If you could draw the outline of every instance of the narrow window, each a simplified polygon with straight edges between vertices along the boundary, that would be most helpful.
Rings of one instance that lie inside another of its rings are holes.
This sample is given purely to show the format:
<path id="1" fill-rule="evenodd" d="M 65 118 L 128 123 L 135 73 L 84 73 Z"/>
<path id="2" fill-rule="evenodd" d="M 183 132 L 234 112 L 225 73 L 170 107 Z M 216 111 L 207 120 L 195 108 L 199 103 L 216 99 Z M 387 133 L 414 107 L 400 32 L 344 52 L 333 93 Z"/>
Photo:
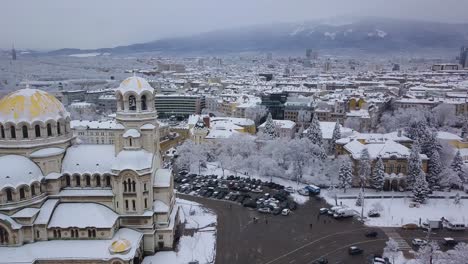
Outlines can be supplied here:
<path id="1" fill-rule="evenodd" d="M 16 137 L 16 130 L 14 126 L 11 126 L 10 129 L 11 138 L 15 139 Z"/>
<path id="2" fill-rule="evenodd" d="M 71 184 L 71 180 L 69 175 L 66 175 L 65 178 L 66 182 L 66 186 L 69 187 Z"/>
<path id="3" fill-rule="evenodd" d="M 99 175 L 97 176 L 96 177 L 96 186 L 99 186 L 100 188 L 101 184 L 101 180 Z"/>
<path id="4" fill-rule="evenodd" d="M 35 196 L 36 192 L 35 189 L 35 185 L 32 185 L 31 188 L 31 195 L 34 196 Z"/>
<path id="5" fill-rule="evenodd" d="M 41 132 L 40 125 L 35 125 L 35 134 L 36 138 L 42 137 L 41 136 Z"/>
<path id="6" fill-rule="evenodd" d="M 135 96 L 131 95 L 130 95 L 128 100 L 129 106 L 129 110 L 134 111 L 136 110 L 136 100 Z"/>
<path id="7" fill-rule="evenodd" d="M 1 138 L 5 138 L 5 131 L 3 125 L 0 125 L 1 137 Z"/>
<path id="8" fill-rule="evenodd" d="M 12 197 L 13 195 L 12 196 L 12 191 L 11 189 L 7 189 L 6 191 L 7 201 L 10 202 L 14 199 Z"/>
<path id="9" fill-rule="evenodd" d="M 20 188 L 19 193 L 20 191 L 20 199 L 25 199 L 25 192 L 24 188 Z"/>
<path id="10" fill-rule="evenodd" d="M 132 206 L 133 210 L 136 210 L 136 201 L 134 200 L 132 200 Z"/>
<path id="11" fill-rule="evenodd" d="M 143 111 L 147 110 L 146 95 L 143 95 L 141 98 L 141 110 Z"/>
<path id="12" fill-rule="evenodd" d="M 22 126 L 22 130 L 23 138 L 28 138 L 28 130 L 27 126 Z"/>
<path id="13" fill-rule="evenodd" d="M 81 181 L 80 176 L 77 175 L 75 178 L 76 184 L 76 186 L 80 186 L 81 185 Z"/>
<path id="14" fill-rule="evenodd" d="M 125 200 L 125 207 L 127 211 L 129 209 L 129 205 L 128 200 Z"/>
<path id="15" fill-rule="evenodd" d="M 91 178 L 88 174 L 86 177 L 86 186 L 90 186 L 91 184 Z"/>
<path id="16" fill-rule="evenodd" d="M 106 176 L 106 186 L 110 187 L 111 185 L 110 176 Z"/>
<path id="17" fill-rule="evenodd" d="M 57 123 L 57 134 L 60 135 L 61 135 L 61 123 Z"/>
<path id="18" fill-rule="evenodd" d="M 52 127 L 50 123 L 48 124 L 47 125 L 47 134 L 49 137 L 52 136 Z"/>
<path id="19" fill-rule="evenodd" d="M 145 208 L 149 207 L 147 205 L 147 198 L 144 199 L 144 204 Z"/>

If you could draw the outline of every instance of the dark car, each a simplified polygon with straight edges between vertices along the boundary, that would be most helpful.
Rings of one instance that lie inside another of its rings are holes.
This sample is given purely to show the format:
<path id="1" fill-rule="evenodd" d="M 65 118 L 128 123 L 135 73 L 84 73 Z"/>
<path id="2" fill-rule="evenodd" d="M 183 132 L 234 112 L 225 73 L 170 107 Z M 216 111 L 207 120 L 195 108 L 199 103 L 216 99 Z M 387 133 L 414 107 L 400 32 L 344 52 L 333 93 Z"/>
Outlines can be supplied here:
<path id="1" fill-rule="evenodd" d="M 272 214 L 275 215 L 279 215 L 282 211 L 282 209 L 278 207 L 279 208 L 275 208 L 272 210 Z"/>
<path id="2" fill-rule="evenodd" d="M 355 246 L 351 246 L 348 250 L 349 255 L 359 255 L 363 253 L 363 250 Z"/>
<path id="3" fill-rule="evenodd" d="M 316 259 L 316 260 L 311 263 L 313 264 L 328 264 L 328 260 L 326 258 L 322 257 L 318 259 Z"/>
<path id="4" fill-rule="evenodd" d="M 365 234 L 366 237 L 373 238 L 377 237 L 378 233 L 374 230 L 370 230 L 369 232 L 368 230 Z"/>
<path id="5" fill-rule="evenodd" d="M 292 211 L 296 210 L 297 208 L 297 203 L 293 201 L 290 201 L 288 204 L 289 209 Z"/>
<path id="6" fill-rule="evenodd" d="M 456 239 L 450 238 L 444 238 L 443 241 L 442 245 L 443 244 L 445 246 L 449 247 L 453 247 L 458 244 L 458 241 L 454 240 Z"/>
<path id="7" fill-rule="evenodd" d="M 374 210 L 370 210 L 368 213 L 368 216 L 371 217 L 375 218 L 376 217 L 380 217 L 380 213 L 379 212 Z"/>
<path id="8" fill-rule="evenodd" d="M 257 204 L 256 204 L 255 200 L 248 198 L 250 199 L 245 199 L 243 203 L 241 204 L 245 207 L 252 208 L 255 208 L 253 209 L 257 208 Z"/>

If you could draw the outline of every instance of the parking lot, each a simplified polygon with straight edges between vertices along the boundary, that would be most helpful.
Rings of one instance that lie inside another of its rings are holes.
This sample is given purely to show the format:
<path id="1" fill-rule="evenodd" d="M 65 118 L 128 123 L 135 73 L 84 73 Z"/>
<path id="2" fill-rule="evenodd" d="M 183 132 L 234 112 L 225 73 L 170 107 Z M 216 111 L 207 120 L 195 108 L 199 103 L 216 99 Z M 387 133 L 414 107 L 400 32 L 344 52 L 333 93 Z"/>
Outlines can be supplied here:
<path id="1" fill-rule="evenodd" d="M 311 263 L 321 257 L 327 258 L 330 263 L 360 264 L 367 263 L 369 255 L 380 254 L 388 238 L 381 230 L 363 226 L 360 222 L 353 218 L 349 218 L 337 220 L 328 215 L 321 215 L 318 209 L 329 206 L 319 198 L 312 198 L 303 205 L 299 205 L 297 210 L 293 211 L 287 216 L 267 214 L 263 214 L 252 208 L 243 207 L 240 203 L 230 203 L 223 200 L 183 194 L 178 193 L 181 198 L 198 202 L 215 211 L 218 219 L 217 236 L 217 248 L 216 263 L 262 263 L 267 264 L 292 263 Z M 364 250 L 362 254 L 354 256 L 348 254 L 349 246 L 357 246 Z M 366 237 L 365 233 L 370 230 L 378 231 L 376 237 Z M 253 221 L 254 217 L 259 218 L 257 222 Z"/>
<path id="2" fill-rule="evenodd" d="M 245 207 L 255 209 L 264 214 L 281 215 L 288 216 L 290 212 L 297 209 L 297 203 L 290 197 L 290 193 L 295 192 L 291 187 L 285 186 L 271 182 L 265 182 L 258 179 L 243 178 L 230 175 L 224 178 L 213 175 L 200 175 L 192 174 L 182 171 L 174 179 L 176 188 L 179 193 L 188 194 L 213 199 L 228 201 L 240 204 Z"/>

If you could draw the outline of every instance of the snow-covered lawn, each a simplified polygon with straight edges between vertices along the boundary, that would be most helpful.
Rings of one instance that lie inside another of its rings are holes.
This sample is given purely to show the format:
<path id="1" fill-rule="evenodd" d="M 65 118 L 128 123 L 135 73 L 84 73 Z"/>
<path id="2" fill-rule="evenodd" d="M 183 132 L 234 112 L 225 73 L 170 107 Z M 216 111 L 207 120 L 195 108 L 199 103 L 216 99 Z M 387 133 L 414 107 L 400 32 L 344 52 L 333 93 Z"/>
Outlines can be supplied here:
<path id="1" fill-rule="evenodd" d="M 366 218 L 366 225 L 373 226 L 391 226 L 396 227 L 404 224 L 411 223 L 419 224 L 419 219 L 423 222 L 427 219 L 434 220 L 440 219 L 444 217 L 450 221 L 458 223 L 463 223 L 468 224 L 468 200 L 462 200 L 458 205 L 454 204 L 454 199 L 446 198 L 437 199 L 431 198 L 424 204 L 419 207 L 409 208 L 412 202 L 412 198 L 366 198 L 364 205 L 364 214 L 367 216 L 368 211 L 372 209 L 374 204 L 380 204 L 383 210 L 380 212 L 381 216 L 376 218 Z M 356 199 L 352 198 L 344 199 L 340 198 L 343 194 L 338 191 L 338 204 L 342 204 L 361 212 L 361 208 L 355 205 Z M 330 205 L 335 205 L 335 199 L 325 190 L 322 195 Z M 344 196 L 354 195 L 357 193 L 354 189 L 348 191 Z M 376 193 L 366 191 L 366 195 L 376 195 Z M 379 195 L 392 195 L 384 192 Z M 403 195 L 406 193 L 396 193 L 395 194 Z M 456 193 L 449 193 L 450 197 Z"/>
<path id="2" fill-rule="evenodd" d="M 152 256 L 145 257 L 142 264 L 170 263 L 173 264 L 186 264 L 191 261 L 198 260 L 200 264 L 205 263 L 214 263 L 216 252 L 216 215 L 210 210 L 197 203 L 181 199 L 177 199 L 177 203 L 183 211 L 186 225 L 185 226 L 186 229 L 197 229 L 193 236 L 184 235 L 180 239 L 175 251 L 167 251 L 159 252 Z"/>

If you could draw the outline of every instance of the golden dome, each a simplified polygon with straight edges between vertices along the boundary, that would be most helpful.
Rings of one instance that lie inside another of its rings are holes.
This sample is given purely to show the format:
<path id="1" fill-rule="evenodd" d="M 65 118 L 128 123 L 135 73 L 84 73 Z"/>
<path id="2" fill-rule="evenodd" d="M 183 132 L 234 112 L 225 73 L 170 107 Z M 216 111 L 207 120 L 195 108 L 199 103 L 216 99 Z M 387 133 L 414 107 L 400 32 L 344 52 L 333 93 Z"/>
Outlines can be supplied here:
<path id="1" fill-rule="evenodd" d="M 26 88 L 11 93 L 0 100 L 0 122 L 4 123 L 11 122 L 16 123 L 24 122 L 31 123 L 35 121 L 41 121 L 45 122 L 49 120 L 57 120 L 68 117 L 69 115 L 62 103 L 52 95 L 46 92 L 39 90 Z"/>
<path id="2" fill-rule="evenodd" d="M 113 254 L 120 254 L 127 253 L 131 248 L 132 247 L 131 242 L 126 239 L 120 239 L 113 241 L 111 245 L 109 247 L 109 251 Z"/>

